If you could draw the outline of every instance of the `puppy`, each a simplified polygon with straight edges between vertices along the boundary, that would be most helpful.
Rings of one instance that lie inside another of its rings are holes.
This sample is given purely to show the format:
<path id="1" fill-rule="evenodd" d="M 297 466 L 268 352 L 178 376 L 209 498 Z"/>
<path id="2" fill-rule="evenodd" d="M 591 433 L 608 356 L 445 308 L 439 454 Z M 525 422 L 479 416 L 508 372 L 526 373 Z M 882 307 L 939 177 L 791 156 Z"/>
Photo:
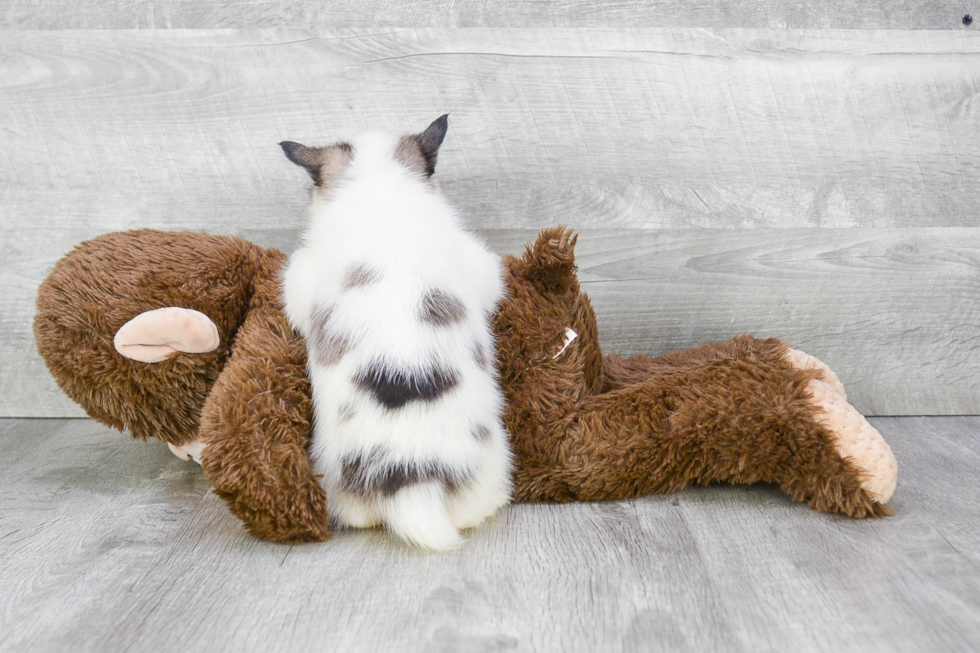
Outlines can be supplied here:
<path id="1" fill-rule="evenodd" d="M 442 116 L 421 133 L 402 137 L 371 132 L 327 147 L 309 147 L 293 142 L 280 143 L 289 160 L 307 169 L 313 181 L 310 222 L 301 248 L 291 256 L 283 278 L 285 312 L 291 324 L 306 338 L 315 414 L 310 456 L 326 490 L 333 519 L 352 527 L 385 526 L 406 542 L 436 550 L 452 549 L 463 542 L 459 530 L 477 526 L 507 502 L 511 495 L 512 459 L 502 422 L 503 398 L 494 370 L 495 350 L 489 319 L 503 295 L 501 259 L 461 226 L 458 215 L 431 182 L 438 151 L 447 131 L 447 116 Z"/>

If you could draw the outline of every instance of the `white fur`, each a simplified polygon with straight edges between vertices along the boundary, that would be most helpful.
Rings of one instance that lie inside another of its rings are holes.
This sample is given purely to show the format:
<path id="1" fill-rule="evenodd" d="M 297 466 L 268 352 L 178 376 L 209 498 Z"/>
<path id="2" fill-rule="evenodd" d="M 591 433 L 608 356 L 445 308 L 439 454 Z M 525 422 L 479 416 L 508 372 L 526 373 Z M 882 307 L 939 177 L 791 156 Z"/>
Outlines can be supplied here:
<path id="1" fill-rule="evenodd" d="M 334 365 L 321 366 L 309 352 L 315 419 L 311 458 L 327 492 L 331 515 L 349 527 L 367 527 L 382 523 L 407 542 L 434 549 L 454 548 L 462 542 L 457 529 L 475 527 L 510 499 L 512 462 L 501 420 L 503 398 L 494 374 L 476 363 L 473 346 L 479 342 L 492 366 L 495 354 L 488 318 L 503 295 L 501 260 L 460 226 L 456 213 L 425 179 L 394 159 L 396 137 L 370 133 L 353 140 L 353 161 L 327 195 L 314 191 L 310 224 L 302 247 L 291 257 L 284 274 L 284 307 L 290 323 L 311 343 L 314 313 L 321 307 L 332 306 L 330 326 L 353 336 L 351 350 Z M 341 462 L 346 453 L 371 451 L 375 446 L 390 452 L 394 461 L 435 462 L 466 474 L 469 482 L 450 493 L 437 481 L 405 486 L 391 496 L 351 494 L 341 488 Z M 458 384 L 433 402 L 415 401 L 389 411 L 352 381 L 361 370 L 381 357 L 399 369 L 421 369 L 434 361 L 458 373 Z M 464 320 L 447 326 L 435 326 L 418 320 L 421 298 L 434 287 L 454 294 L 466 308 Z M 381 273 L 379 282 L 345 290 L 342 283 L 349 268 L 364 264 Z M 482 441 L 471 434 L 479 425 L 490 429 L 490 439 Z M 355 408 L 355 416 L 343 422 L 339 413 L 345 404 Z"/>

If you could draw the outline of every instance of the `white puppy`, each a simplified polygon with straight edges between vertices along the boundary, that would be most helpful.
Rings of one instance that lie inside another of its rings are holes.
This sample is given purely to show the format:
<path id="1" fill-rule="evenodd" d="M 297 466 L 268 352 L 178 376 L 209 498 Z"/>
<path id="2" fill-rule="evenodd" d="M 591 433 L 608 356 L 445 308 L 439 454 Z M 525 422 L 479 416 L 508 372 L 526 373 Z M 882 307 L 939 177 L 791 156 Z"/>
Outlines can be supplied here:
<path id="1" fill-rule="evenodd" d="M 494 371 L 495 352 L 489 320 L 503 294 L 501 260 L 460 226 L 457 214 L 429 181 L 447 128 L 447 116 L 441 117 L 420 134 L 400 137 L 372 132 L 330 147 L 312 148 L 288 141 L 281 144 L 288 158 L 307 169 L 314 181 L 309 227 L 302 247 L 291 256 L 284 274 L 284 305 L 289 321 L 306 339 L 314 403 L 314 433 L 310 455 L 325 487 L 332 516 L 345 526 L 368 527 L 381 523 L 407 542 L 442 551 L 461 544 L 460 529 L 476 526 L 510 500 L 512 460 L 501 418 L 503 399 Z"/>

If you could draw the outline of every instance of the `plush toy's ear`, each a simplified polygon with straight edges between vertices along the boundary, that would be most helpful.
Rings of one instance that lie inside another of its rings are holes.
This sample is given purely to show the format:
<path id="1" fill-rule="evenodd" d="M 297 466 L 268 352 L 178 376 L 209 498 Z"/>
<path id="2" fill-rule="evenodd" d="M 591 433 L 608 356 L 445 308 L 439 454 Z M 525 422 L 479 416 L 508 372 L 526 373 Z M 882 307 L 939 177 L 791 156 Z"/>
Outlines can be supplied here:
<path id="1" fill-rule="evenodd" d="M 424 159 L 425 171 L 428 176 L 431 176 L 434 172 L 438 151 L 446 135 L 448 128 L 448 113 L 433 121 L 425 131 L 417 135 L 416 139 Z"/>

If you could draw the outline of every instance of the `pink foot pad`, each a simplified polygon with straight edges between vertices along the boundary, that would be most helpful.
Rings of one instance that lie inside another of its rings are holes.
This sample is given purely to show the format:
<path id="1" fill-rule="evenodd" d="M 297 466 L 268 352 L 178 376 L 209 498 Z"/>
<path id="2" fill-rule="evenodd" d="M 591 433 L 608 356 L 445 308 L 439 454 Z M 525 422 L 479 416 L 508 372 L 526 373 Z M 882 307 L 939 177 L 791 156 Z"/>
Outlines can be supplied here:
<path id="1" fill-rule="evenodd" d="M 843 385 L 837 375 L 831 368 L 817 358 L 799 350 L 789 349 L 784 358 L 792 365 L 797 368 L 802 370 L 815 369 L 819 370 L 822 374 L 826 382 L 839 394 L 846 400 L 847 395 Z"/>
<path id="2" fill-rule="evenodd" d="M 878 431 L 828 383 L 815 379 L 808 382 L 807 389 L 815 404 L 820 410 L 816 418 L 832 435 L 836 449 L 842 457 L 850 460 L 862 473 L 862 488 L 877 502 L 886 503 L 892 498 L 897 482 L 897 463 L 891 450 Z"/>
<path id="3" fill-rule="evenodd" d="M 173 454 L 182 460 L 192 460 L 201 465 L 201 456 L 204 449 L 207 445 L 200 441 L 194 441 L 181 446 L 166 443 L 168 447 Z"/>

